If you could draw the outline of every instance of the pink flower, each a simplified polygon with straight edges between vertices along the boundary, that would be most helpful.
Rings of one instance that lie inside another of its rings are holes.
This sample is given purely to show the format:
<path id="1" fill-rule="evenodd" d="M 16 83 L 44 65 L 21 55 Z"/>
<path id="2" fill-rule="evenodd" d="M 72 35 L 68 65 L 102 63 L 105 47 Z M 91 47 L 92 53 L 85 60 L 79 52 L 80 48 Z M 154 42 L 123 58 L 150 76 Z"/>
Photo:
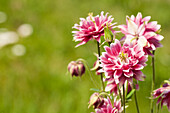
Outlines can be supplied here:
<path id="1" fill-rule="evenodd" d="M 156 50 L 157 47 L 161 47 L 160 41 L 164 38 L 162 35 L 157 34 L 157 32 L 159 32 L 161 26 L 158 23 L 157 25 L 157 21 L 155 21 L 149 22 L 149 21 L 151 17 L 149 16 L 142 18 L 142 14 L 140 13 L 139 12 L 135 18 L 133 14 L 131 17 L 128 17 L 127 15 L 126 21 L 127 25 L 120 25 L 119 27 L 122 33 L 125 34 L 125 38 L 124 36 L 126 42 L 132 42 L 134 44 L 138 43 L 142 46 L 144 50 L 147 54 L 151 55 L 150 51 L 152 50 Z"/>
<path id="2" fill-rule="evenodd" d="M 107 84 L 105 88 L 106 93 L 108 91 L 110 91 L 111 94 L 112 92 L 115 96 L 118 95 L 118 87 L 115 81 L 115 79 L 111 78 L 107 78 L 106 80 L 107 82 Z"/>
<path id="3" fill-rule="evenodd" d="M 105 14 L 107 15 L 102 15 L 105 13 L 102 11 L 100 16 L 98 15 L 94 17 L 93 17 L 91 13 L 86 19 L 82 18 L 80 18 L 80 24 L 75 24 L 73 28 L 77 29 L 79 31 L 72 31 L 74 37 L 73 40 L 78 41 L 82 41 L 77 45 L 75 46 L 77 47 L 84 44 L 88 42 L 89 40 L 94 39 L 98 41 L 100 44 L 100 37 L 104 35 L 104 29 L 106 26 L 111 30 L 114 32 L 112 29 L 114 28 L 115 23 L 112 24 L 113 19 L 112 16 L 107 17 L 108 13 Z"/>
<path id="4" fill-rule="evenodd" d="M 111 94 L 112 92 L 114 96 L 117 96 L 118 94 L 118 88 L 119 88 L 115 81 L 116 80 L 112 77 L 113 78 L 108 78 L 106 79 L 107 83 L 107 84 L 105 88 L 106 93 L 108 91 L 110 91 Z M 129 82 L 126 82 L 125 85 L 126 86 L 126 83 L 129 83 L 128 84 L 128 88 L 125 87 L 125 91 L 126 89 L 127 91 L 127 95 L 131 92 L 133 88 L 133 84 L 130 84 Z M 136 86 L 136 90 L 140 89 L 139 88 L 137 83 Z"/>
<path id="5" fill-rule="evenodd" d="M 103 52 L 101 57 L 100 58 L 102 70 L 105 74 L 106 78 L 109 78 L 109 81 L 113 81 L 111 79 L 115 80 L 116 84 L 118 84 L 121 86 L 123 85 L 126 80 L 131 83 L 134 77 L 136 80 L 143 81 L 145 77 L 141 71 L 146 65 L 145 63 L 147 60 L 147 55 L 143 52 L 141 47 L 137 45 L 133 46 L 131 46 L 125 43 L 121 48 L 121 44 L 120 43 L 116 38 L 115 42 L 110 45 L 110 47 L 106 46 L 104 47 L 106 52 Z"/>
<path id="6" fill-rule="evenodd" d="M 170 110 L 170 84 L 166 83 L 163 85 L 164 86 L 160 88 L 155 90 L 153 93 L 153 98 L 155 98 L 159 97 L 157 103 L 158 105 L 161 101 L 161 108 L 163 105 L 167 105 L 169 112 Z"/>
<path id="7" fill-rule="evenodd" d="M 107 98 L 104 99 L 104 104 L 100 107 L 96 109 L 95 110 L 96 113 L 121 113 L 123 111 L 123 107 L 121 105 L 121 100 L 119 100 L 117 101 L 115 97 L 114 102 L 114 107 L 112 104 L 109 98 L 105 99 Z"/>

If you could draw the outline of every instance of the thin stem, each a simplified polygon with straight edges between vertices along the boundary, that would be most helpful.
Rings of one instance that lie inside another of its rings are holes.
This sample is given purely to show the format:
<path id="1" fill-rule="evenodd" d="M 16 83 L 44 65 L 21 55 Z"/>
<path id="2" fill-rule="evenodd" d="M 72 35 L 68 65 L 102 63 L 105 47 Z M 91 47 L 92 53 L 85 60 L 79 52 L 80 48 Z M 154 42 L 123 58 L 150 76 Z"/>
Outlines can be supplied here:
<path id="1" fill-rule="evenodd" d="M 135 89 L 134 95 L 135 101 L 137 112 L 137 113 L 141 113 L 139 111 L 139 108 L 137 98 L 136 91 Z"/>
<path id="2" fill-rule="evenodd" d="M 121 88 L 118 88 L 119 94 L 121 101 L 121 105 L 123 105 L 123 101 L 122 96 L 120 89 Z"/>
<path id="3" fill-rule="evenodd" d="M 103 91 L 105 91 L 105 88 L 103 78 L 103 74 L 101 72 L 100 76 L 101 74 L 101 79 Z M 99 58 L 100 56 L 100 47 L 99 42 L 97 42 L 98 54 Z"/>
<path id="4" fill-rule="evenodd" d="M 90 78 L 93 83 L 97 88 L 98 86 L 98 85 L 94 79 L 90 70 L 88 64 L 85 60 L 80 58 L 81 59 L 76 60 L 79 61 L 83 62 L 83 63 L 85 66 L 90 76 Z"/>
<path id="5" fill-rule="evenodd" d="M 153 91 L 155 87 L 155 57 L 154 55 L 152 58 L 152 72 L 153 74 L 152 79 L 152 83 L 151 96 L 151 113 L 153 113 L 153 109 L 154 105 L 154 103 L 153 105 L 154 101 L 152 97 L 153 97 L 152 94 Z M 152 53 L 153 53 L 153 56 L 155 53 L 154 49 Z"/>
<path id="6" fill-rule="evenodd" d="M 123 84 L 123 113 L 125 113 L 125 89 Z"/>
<path id="7" fill-rule="evenodd" d="M 158 104 L 157 109 L 157 113 L 159 113 L 160 104 Z"/>

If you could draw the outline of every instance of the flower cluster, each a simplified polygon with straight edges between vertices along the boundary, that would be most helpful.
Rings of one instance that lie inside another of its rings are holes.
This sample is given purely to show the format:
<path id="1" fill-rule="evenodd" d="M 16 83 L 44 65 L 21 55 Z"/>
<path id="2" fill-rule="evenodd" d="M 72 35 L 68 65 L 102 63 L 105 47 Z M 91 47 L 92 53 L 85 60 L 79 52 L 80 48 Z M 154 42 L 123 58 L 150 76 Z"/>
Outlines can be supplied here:
<path id="1" fill-rule="evenodd" d="M 80 23 L 73 26 L 73 28 L 77 30 L 72 31 L 73 35 L 73 39 L 75 42 L 79 41 L 80 43 L 75 47 L 85 44 L 89 41 L 93 39 L 97 41 L 98 51 L 97 60 L 94 64 L 91 70 L 95 70 L 97 75 L 101 75 L 102 86 L 102 90 L 95 93 L 90 97 L 89 106 L 93 106 L 96 113 L 121 113 L 123 110 L 125 113 L 126 103 L 130 97 L 131 98 L 134 92 L 139 89 L 138 82 L 140 81 L 144 81 L 145 77 L 142 71 L 146 65 L 146 63 L 148 60 L 148 54 L 154 58 L 154 52 L 158 47 L 162 47 L 160 42 L 164 37 L 159 34 L 161 26 L 155 21 L 150 21 L 151 17 L 149 16 L 142 18 L 142 14 L 138 13 L 136 17 L 134 15 L 126 17 L 126 25 L 119 25 L 115 26 L 116 22 L 113 23 L 114 18 L 112 16 L 108 16 L 108 13 L 104 14 L 103 10 L 100 15 L 94 16 L 91 12 L 87 18 L 80 18 Z M 161 100 L 162 105 L 165 103 L 170 111 L 170 85 L 167 84 L 160 88 L 154 91 L 153 97 L 155 98 L 159 97 L 158 104 Z M 80 76 L 84 73 L 85 69 L 84 65 L 79 62 L 72 61 L 69 65 L 68 69 L 72 76 Z M 123 36 L 119 41 L 116 36 L 117 32 L 123 34 Z M 103 51 L 100 57 L 100 47 L 104 45 L 104 52 Z M 112 104 L 110 99 L 114 99 L 114 103 Z M 119 30 L 117 31 L 113 28 L 118 28 Z M 108 46 L 103 44 L 108 43 Z M 106 95 L 102 96 L 102 94 L 103 93 Z M 106 40 L 103 42 L 101 41 Z M 103 40 L 100 39 L 103 38 Z"/>

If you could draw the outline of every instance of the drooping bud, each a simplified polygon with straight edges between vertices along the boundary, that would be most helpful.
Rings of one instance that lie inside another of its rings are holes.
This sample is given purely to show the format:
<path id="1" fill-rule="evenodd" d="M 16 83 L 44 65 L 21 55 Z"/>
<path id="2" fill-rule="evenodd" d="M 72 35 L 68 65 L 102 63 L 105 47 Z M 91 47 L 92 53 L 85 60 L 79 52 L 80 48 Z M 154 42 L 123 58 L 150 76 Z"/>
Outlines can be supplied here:
<path id="1" fill-rule="evenodd" d="M 82 76 L 85 72 L 85 68 L 84 64 L 80 61 L 71 61 L 68 65 L 68 70 L 72 76 L 72 77 L 74 76 L 78 77 L 76 76 Z"/>
<path id="2" fill-rule="evenodd" d="M 94 109 L 101 107 L 104 103 L 104 98 L 98 93 L 93 93 L 90 98 L 89 104 L 88 108 L 92 106 L 93 106 Z"/>

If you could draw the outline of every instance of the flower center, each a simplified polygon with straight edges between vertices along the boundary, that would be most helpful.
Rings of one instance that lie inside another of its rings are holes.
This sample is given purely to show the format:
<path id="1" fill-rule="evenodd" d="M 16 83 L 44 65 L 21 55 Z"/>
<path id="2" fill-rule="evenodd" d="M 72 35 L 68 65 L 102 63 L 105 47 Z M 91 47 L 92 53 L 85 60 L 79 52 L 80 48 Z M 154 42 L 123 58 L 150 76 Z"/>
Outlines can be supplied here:
<path id="1" fill-rule="evenodd" d="M 127 53 L 124 53 L 123 51 L 119 54 L 119 58 L 122 60 L 120 61 L 126 63 L 127 61 L 127 57 L 128 57 Z"/>

